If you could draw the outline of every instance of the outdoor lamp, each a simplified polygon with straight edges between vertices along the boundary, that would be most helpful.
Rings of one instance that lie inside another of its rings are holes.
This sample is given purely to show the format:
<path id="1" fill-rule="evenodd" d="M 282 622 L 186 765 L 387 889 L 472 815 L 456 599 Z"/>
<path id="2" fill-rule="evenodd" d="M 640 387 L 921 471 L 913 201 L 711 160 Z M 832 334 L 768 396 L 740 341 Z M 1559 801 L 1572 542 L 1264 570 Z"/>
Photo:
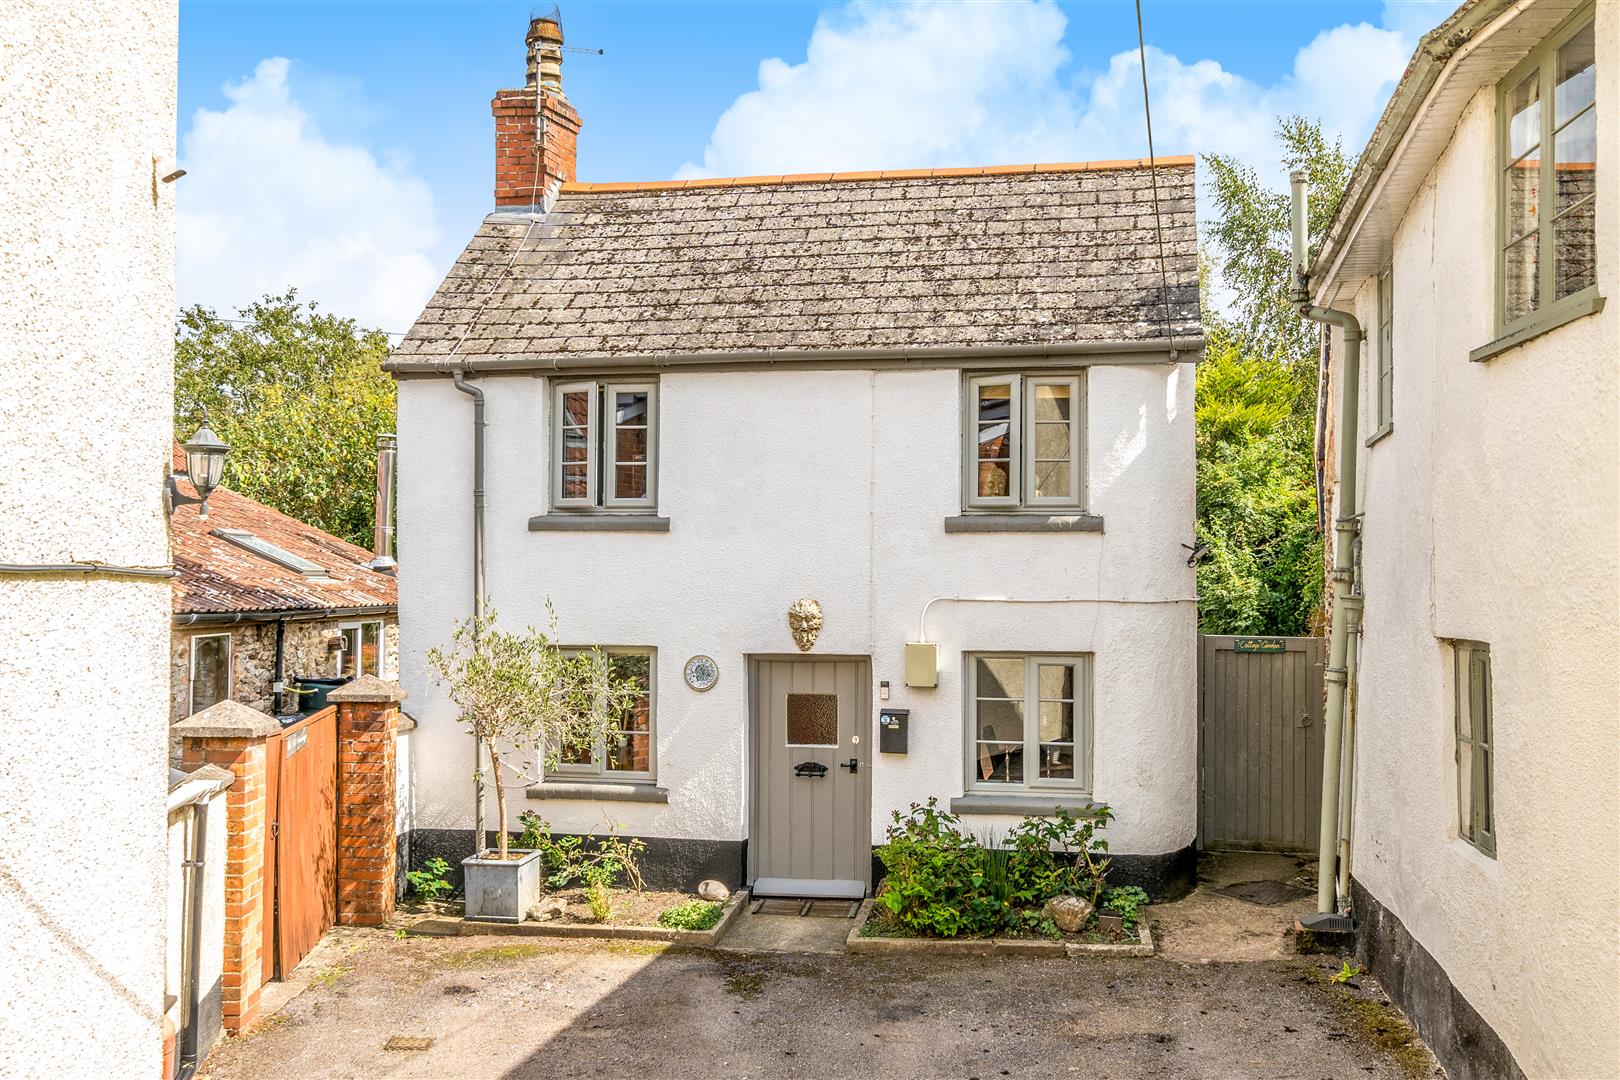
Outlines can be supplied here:
<path id="1" fill-rule="evenodd" d="M 207 498 L 221 483 L 225 458 L 230 448 L 208 427 L 205 416 L 201 427 L 183 447 L 187 457 L 187 474 L 197 493 L 200 503 L 199 518 L 207 519 Z"/>

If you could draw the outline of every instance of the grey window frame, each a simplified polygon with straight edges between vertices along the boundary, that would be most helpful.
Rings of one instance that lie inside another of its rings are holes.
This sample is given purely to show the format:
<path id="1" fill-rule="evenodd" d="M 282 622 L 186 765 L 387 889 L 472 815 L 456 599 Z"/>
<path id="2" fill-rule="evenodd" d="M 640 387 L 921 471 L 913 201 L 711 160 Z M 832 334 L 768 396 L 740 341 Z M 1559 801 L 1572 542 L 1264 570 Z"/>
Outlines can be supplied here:
<path id="1" fill-rule="evenodd" d="M 1095 654 L 982 650 L 963 653 L 965 792 L 1003 795 L 1057 793 L 1093 797 Z M 1025 780 L 1021 783 L 984 780 L 978 777 L 977 659 L 1013 659 L 1023 661 L 1025 667 L 1024 730 Z M 1070 665 L 1075 668 L 1074 733 L 1075 775 L 1073 779 L 1040 779 L 1039 774 L 1040 749 L 1039 708 L 1039 666 L 1044 665 Z"/>
<path id="2" fill-rule="evenodd" d="M 552 510 L 577 513 L 646 513 L 657 508 L 658 444 L 658 379 L 554 379 L 550 396 L 551 435 L 550 502 Z M 613 399 L 618 392 L 645 392 L 647 396 L 647 428 L 646 495 L 630 498 L 617 495 L 616 447 Z M 583 498 L 568 498 L 563 495 L 563 395 L 582 391 L 590 393 L 587 423 L 587 495 Z"/>
<path id="3" fill-rule="evenodd" d="M 1589 3 L 1576 10 L 1497 83 L 1496 91 L 1495 188 L 1496 229 L 1494 258 L 1495 278 L 1495 324 L 1497 339 L 1528 337 L 1602 308 L 1595 274 L 1593 284 L 1560 299 L 1556 297 L 1556 233 L 1553 226 L 1557 210 L 1556 187 L 1556 136 L 1587 112 L 1586 108 L 1556 127 L 1555 64 L 1558 50 L 1589 23 L 1595 25 L 1596 3 Z M 1539 98 L 1538 168 L 1539 200 L 1536 229 L 1537 271 L 1540 302 L 1535 309 L 1513 320 L 1507 318 L 1507 255 L 1509 244 L 1509 167 L 1520 158 L 1511 157 L 1511 92 L 1533 70 L 1538 72 Z M 1485 359 L 1494 354 L 1493 343 L 1471 353 L 1472 359 Z M 1595 113 L 1597 100 L 1587 108 Z M 1596 189 L 1590 199 L 1596 204 Z"/>
<path id="4" fill-rule="evenodd" d="M 1087 374 L 1084 369 L 1074 370 L 969 373 L 963 379 L 962 416 L 962 505 L 965 513 L 1016 513 L 1049 514 L 1057 510 L 1084 511 L 1088 500 L 1087 423 Z M 1034 398 L 1039 385 L 1067 384 L 1071 395 L 1069 478 L 1069 497 L 1040 497 L 1035 494 Z M 1010 384 L 1009 453 L 1008 496 L 981 496 L 978 492 L 978 387 L 1003 383 Z"/>
<path id="5" fill-rule="evenodd" d="M 356 677 L 367 674 L 382 677 L 385 626 L 381 619 L 363 619 L 340 622 L 337 627 L 340 639 L 343 643 L 334 659 L 334 674 L 340 676 L 346 674 L 346 660 L 348 652 L 344 633 L 351 629 L 356 630 L 358 646 L 355 673 Z M 377 631 L 377 670 L 368 672 L 362 669 L 365 641 L 365 629 L 367 625 L 375 626 Z"/>
<path id="6" fill-rule="evenodd" d="M 546 780 L 597 780 L 605 782 L 648 784 L 656 782 L 658 762 L 657 743 L 657 709 L 658 705 L 657 650 L 651 647 L 629 646 L 598 646 L 603 656 L 646 656 L 648 668 L 648 770 L 614 770 L 606 768 L 606 739 L 598 739 L 590 763 L 559 763 L 544 770 Z M 591 646 L 570 646 L 562 649 L 563 654 L 574 656 L 590 650 Z"/>
<path id="7" fill-rule="evenodd" d="M 198 707 L 196 694 L 197 684 L 196 676 L 197 656 L 197 646 L 199 641 L 211 639 L 225 639 L 225 671 L 226 675 L 224 696 L 219 701 L 231 700 L 234 692 L 234 643 L 229 632 L 195 633 L 188 640 L 189 655 L 188 660 L 188 684 L 187 689 L 188 715 L 196 713 L 209 706 Z"/>
<path id="8" fill-rule="evenodd" d="M 1489 645 L 1479 641 L 1456 640 L 1451 643 L 1453 652 L 1454 762 L 1459 836 L 1493 859 L 1496 855 L 1496 833 L 1494 819 L 1494 744 L 1491 658 Z M 1469 751 L 1468 785 L 1464 789 L 1463 752 L 1465 745 Z"/>
<path id="9" fill-rule="evenodd" d="M 1374 423 L 1374 430 L 1364 443 L 1370 446 L 1391 432 L 1393 427 L 1393 296 L 1393 266 L 1391 261 L 1376 277 L 1377 339 L 1374 376 L 1371 387 Z"/>

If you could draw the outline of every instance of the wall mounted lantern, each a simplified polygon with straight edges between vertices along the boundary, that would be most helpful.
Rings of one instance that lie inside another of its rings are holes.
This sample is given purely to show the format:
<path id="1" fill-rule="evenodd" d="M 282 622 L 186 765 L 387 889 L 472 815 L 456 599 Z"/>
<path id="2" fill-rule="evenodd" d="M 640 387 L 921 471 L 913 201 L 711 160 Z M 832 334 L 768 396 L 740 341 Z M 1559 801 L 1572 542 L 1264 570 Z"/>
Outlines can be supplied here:
<path id="1" fill-rule="evenodd" d="M 202 425 L 188 442 L 182 444 L 187 460 L 187 475 L 196 491 L 200 503 L 199 518 L 207 519 L 207 498 L 222 482 L 225 458 L 230 448 L 208 426 L 205 414 Z"/>

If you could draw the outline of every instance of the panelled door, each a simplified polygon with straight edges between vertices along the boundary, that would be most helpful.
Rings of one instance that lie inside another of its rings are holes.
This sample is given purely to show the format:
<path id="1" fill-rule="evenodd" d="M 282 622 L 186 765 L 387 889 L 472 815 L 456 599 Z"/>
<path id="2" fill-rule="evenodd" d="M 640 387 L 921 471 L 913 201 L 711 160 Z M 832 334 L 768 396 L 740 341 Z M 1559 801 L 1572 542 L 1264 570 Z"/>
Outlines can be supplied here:
<path id="1" fill-rule="evenodd" d="M 752 827 L 748 850 L 755 895 L 861 898 L 869 885 L 871 869 L 870 801 L 872 748 L 869 744 L 870 678 L 866 659 L 758 659 L 752 663 Z"/>
<path id="2" fill-rule="evenodd" d="M 1320 815 L 1325 639 L 1316 637 L 1199 637 L 1199 839 L 1201 848 L 1306 852 L 1317 846 Z"/>
<path id="3" fill-rule="evenodd" d="M 265 939 L 262 953 L 264 981 L 285 977 L 335 923 L 337 892 L 337 728 L 336 707 L 329 707 L 302 720 L 266 741 L 268 802 L 267 811 L 272 837 L 267 849 Z"/>

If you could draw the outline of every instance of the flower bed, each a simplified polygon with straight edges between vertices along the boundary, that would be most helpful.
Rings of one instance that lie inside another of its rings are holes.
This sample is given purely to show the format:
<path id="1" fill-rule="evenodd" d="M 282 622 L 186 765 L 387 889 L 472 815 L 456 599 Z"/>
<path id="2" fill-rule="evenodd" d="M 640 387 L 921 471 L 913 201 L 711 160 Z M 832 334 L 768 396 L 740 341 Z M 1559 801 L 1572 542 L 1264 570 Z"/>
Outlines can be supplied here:
<path id="1" fill-rule="evenodd" d="M 904 951 L 924 943 L 940 951 L 978 953 L 1007 952 L 1058 955 L 1074 950 L 1134 954 L 1151 950 L 1151 936 L 1140 913 L 1148 897 L 1138 888 L 1107 889 L 1107 843 L 1095 835 L 1111 818 L 1102 806 L 1082 819 L 1057 806 L 1050 817 L 1027 817 L 1004 836 L 972 836 L 955 816 L 940 810 L 932 798 L 925 805 L 914 804 L 906 815 L 895 813 L 884 844 L 875 852 L 887 873 L 849 940 L 851 952 Z"/>

